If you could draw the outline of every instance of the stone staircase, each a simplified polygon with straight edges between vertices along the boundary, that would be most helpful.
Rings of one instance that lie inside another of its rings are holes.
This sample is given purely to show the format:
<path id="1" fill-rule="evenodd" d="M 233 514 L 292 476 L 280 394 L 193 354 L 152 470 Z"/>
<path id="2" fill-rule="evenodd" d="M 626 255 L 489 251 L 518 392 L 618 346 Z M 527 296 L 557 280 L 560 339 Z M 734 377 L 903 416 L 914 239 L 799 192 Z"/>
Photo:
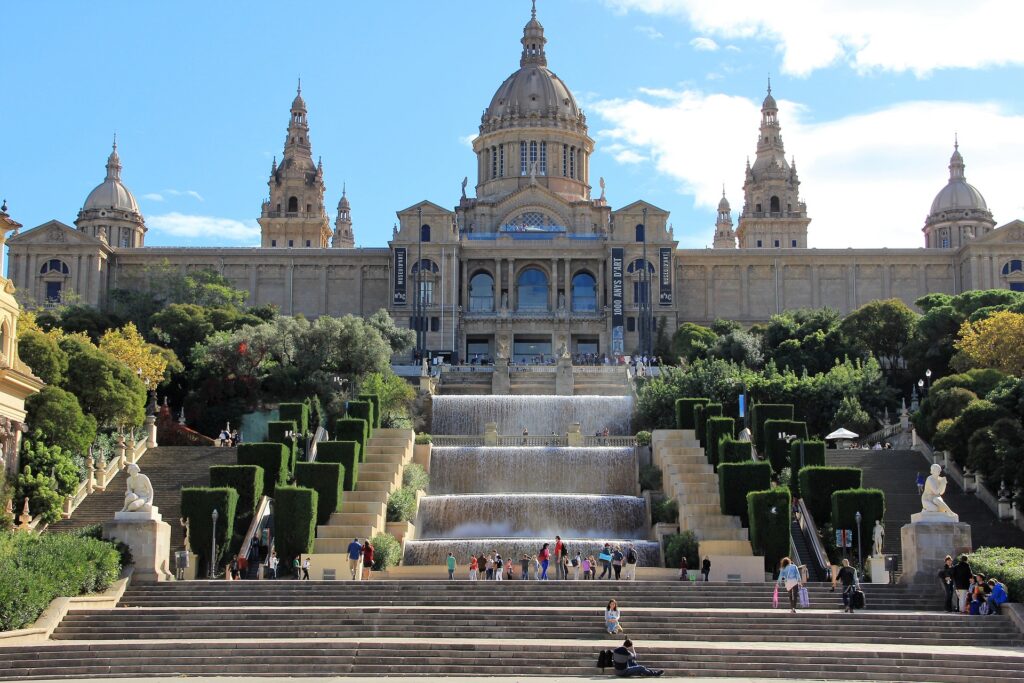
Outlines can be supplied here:
<path id="1" fill-rule="evenodd" d="M 596 653 L 619 642 L 604 633 L 601 613 L 609 597 L 619 601 L 624 629 L 637 643 L 643 663 L 677 676 L 893 681 L 982 682 L 1019 680 L 1024 667 L 1024 641 L 1007 616 L 973 617 L 918 610 L 939 608 L 937 591 L 894 585 L 865 585 L 869 610 L 850 615 L 839 612 L 839 596 L 822 583 L 810 585 L 812 608 L 794 615 L 770 608 L 771 584 L 595 581 L 562 582 L 334 581 L 198 581 L 129 586 L 118 608 L 68 613 L 48 642 L 0 648 L 0 680 L 175 676 L 485 675 L 511 677 L 537 675 L 596 676 Z"/>
<path id="2" fill-rule="evenodd" d="M 313 554 L 343 554 L 353 538 L 367 539 L 385 530 L 387 502 L 391 493 L 401 486 L 404 466 L 412 460 L 414 435 L 412 430 L 390 429 L 376 429 L 367 444 L 365 458 L 359 465 L 358 478 L 355 489 L 344 494 L 341 512 L 332 514 L 328 524 L 318 526 Z"/>
<path id="3" fill-rule="evenodd" d="M 171 558 L 176 550 L 184 548 L 184 529 L 179 525 L 180 511 L 180 491 L 182 487 L 209 486 L 209 467 L 213 465 L 236 465 L 236 448 L 196 447 L 158 447 L 147 450 L 139 464 L 142 473 L 149 477 L 154 489 L 154 501 L 164 521 L 171 525 Z M 113 520 L 114 513 L 122 509 L 126 488 L 124 472 L 115 475 L 104 491 L 96 491 L 88 496 L 69 518 L 49 526 L 48 531 L 69 531 Z"/>
<path id="4" fill-rule="evenodd" d="M 490 366 L 480 366 L 481 370 L 471 371 L 441 371 L 440 380 L 437 386 L 436 393 L 440 395 L 487 395 L 491 394 L 493 372 L 490 371 Z"/>
<path id="5" fill-rule="evenodd" d="M 721 509 L 718 478 L 692 430 L 655 430 L 652 439 L 652 462 L 663 471 L 663 487 L 667 496 L 675 497 L 678 503 L 680 530 L 692 530 L 700 540 L 700 556 L 749 556 L 753 554 L 748 534 L 738 517 L 723 515 Z"/>
<path id="6" fill-rule="evenodd" d="M 625 366 L 580 366 L 574 369 L 574 395 L 625 396 L 631 395 L 632 388 Z"/>
<path id="7" fill-rule="evenodd" d="M 556 395 L 556 366 L 550 366 L 522 367 L 512 366 L 509 369 L 509 394 L 514 395 Z"/>

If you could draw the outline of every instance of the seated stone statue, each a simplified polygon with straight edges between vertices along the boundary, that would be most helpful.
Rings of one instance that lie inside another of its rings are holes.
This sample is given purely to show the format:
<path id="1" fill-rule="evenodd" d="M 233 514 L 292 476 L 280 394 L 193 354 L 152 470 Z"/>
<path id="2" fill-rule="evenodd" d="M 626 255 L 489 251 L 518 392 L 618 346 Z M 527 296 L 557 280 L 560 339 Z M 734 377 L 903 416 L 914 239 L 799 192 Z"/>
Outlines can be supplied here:
<path id="1" fill-rule="evenodd" d="M 122 511 L 129 512 L 147 511 L 152 510 L 153 498 L 153 488 L 149 478 L 141 473 L 138 464 L 133 463 L 127 466 L 127 490 Z"/>
<path id="2" fill-rule="evenodd" d="M 933 464 L 930 468 L 930 476 L 926 479 L 923 492 L 921 498 L 923 512 L 941 513 L 955 518 L 955 514 L 944 501 L 941 496 L 945 492 L 946 484 L 946 478 L 941 476 L 942 470 L 940 464 Z"/>

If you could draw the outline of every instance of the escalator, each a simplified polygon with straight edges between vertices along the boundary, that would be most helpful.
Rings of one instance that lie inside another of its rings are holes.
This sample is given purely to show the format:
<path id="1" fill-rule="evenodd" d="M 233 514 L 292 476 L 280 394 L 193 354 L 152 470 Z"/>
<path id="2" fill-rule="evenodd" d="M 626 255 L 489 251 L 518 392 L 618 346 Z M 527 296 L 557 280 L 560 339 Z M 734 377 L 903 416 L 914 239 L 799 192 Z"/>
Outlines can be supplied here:
<path id="1" fill-rule="evenodd" d="M 811 582 L 823 582 L 828 580 L 823 569 L 816 560 L 798 520 L 794 518 L 791 523 L 791 541 L 797 555 L 799 556 L 801 564 L 805 565 L 808 571 L 808 577 Z"/>

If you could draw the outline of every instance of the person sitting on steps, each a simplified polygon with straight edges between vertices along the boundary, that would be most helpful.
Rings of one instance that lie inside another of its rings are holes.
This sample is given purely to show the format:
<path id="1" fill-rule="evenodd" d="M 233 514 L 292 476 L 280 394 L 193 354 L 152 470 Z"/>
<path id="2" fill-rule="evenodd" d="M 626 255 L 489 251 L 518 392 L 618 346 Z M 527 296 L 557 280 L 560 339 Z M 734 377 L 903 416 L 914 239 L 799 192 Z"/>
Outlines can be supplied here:
<path id="1" fill-rule="evenodd" d="M 660 676 L 665 672 L 662 670 L 656 670 L 639 664 L 636 658 L 636 653 L 632 641 L 627 639 L 621 646 L 612 651 L 612 658 L 615 675 L 620 677 L 643 676 Z"/>

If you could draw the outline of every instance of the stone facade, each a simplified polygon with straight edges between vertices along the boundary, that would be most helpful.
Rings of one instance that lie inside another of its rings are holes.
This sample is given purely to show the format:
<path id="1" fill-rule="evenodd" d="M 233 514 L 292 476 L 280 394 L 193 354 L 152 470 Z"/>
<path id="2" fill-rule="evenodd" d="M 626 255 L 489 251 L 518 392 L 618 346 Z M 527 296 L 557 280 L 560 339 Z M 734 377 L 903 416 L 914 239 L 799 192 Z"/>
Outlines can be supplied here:
<path id="1" fill-rule="evenodd" d="M 1024 222 L 1017 220 L 997 228 L 980 192 L 967 184 L 958 145 L 950 162 L 950 182 L 936 197 L 924 227 L 925 249 L 808 249 L 809 216 L 793 161 L 785 158 L 777 107 L 770 90 L 763 103 L 756 160 L 745 169 L 744 202 L 736 230 L 724 195 L 714 222 L 714 249 L 678 249 L 668 212 L 641 200 L 615 209 L 605 200 L 604 179 L 592 194 L 590 160 L 595 144 L 588 134 L 586 116 L 563 81 L 547 68 L 545 32 L 534 13 L 523 30 L 520 67 L 501 84 L 484 113 L 473 146 L 477 167 L 474 197 L 467 194 L 469 177 L 452 209 L 426 200 L 399 211 L 388 247 L 355 249 L 351 204 L 343 189 L 333 230 L 324 203 L 323 166 L 313 161 L 306 105 L 299 91 L 291 105 L 282 162 L 274 161 L 260 215 L 260 248 L 146 248 L 145 223 L 131 194 L 121 182 L 121 163 L 114 145 L 104 182 L 91 193 L 73 227 L 54 220 L 10 238 L 10 278 L 37 303 L 64 299 L 72 291 L 87 304 L 105 306 L 110 290 L 134 286 L 148 267 L 165 261 L 182 270 L 211 268 L 248 293 L 250 304 L 275 304 L 284 314 L 365 316 L 385 307 L 400 324 L 423 328 L 427 350 L 454 353 L 460 358 L 494 357 L 503 351 L 523 361 L 557 354 L 563 345 L 570 353 L 630 353 L 641 347 L 645 320 L 671 330 L 681 322 L 730 318 L 751 325 L 789 308 L 830 306 L 844 314 L 873 299 L 895 297 L 911 303 L 923 294 L 985 288 L 1024 289 Z"/>

